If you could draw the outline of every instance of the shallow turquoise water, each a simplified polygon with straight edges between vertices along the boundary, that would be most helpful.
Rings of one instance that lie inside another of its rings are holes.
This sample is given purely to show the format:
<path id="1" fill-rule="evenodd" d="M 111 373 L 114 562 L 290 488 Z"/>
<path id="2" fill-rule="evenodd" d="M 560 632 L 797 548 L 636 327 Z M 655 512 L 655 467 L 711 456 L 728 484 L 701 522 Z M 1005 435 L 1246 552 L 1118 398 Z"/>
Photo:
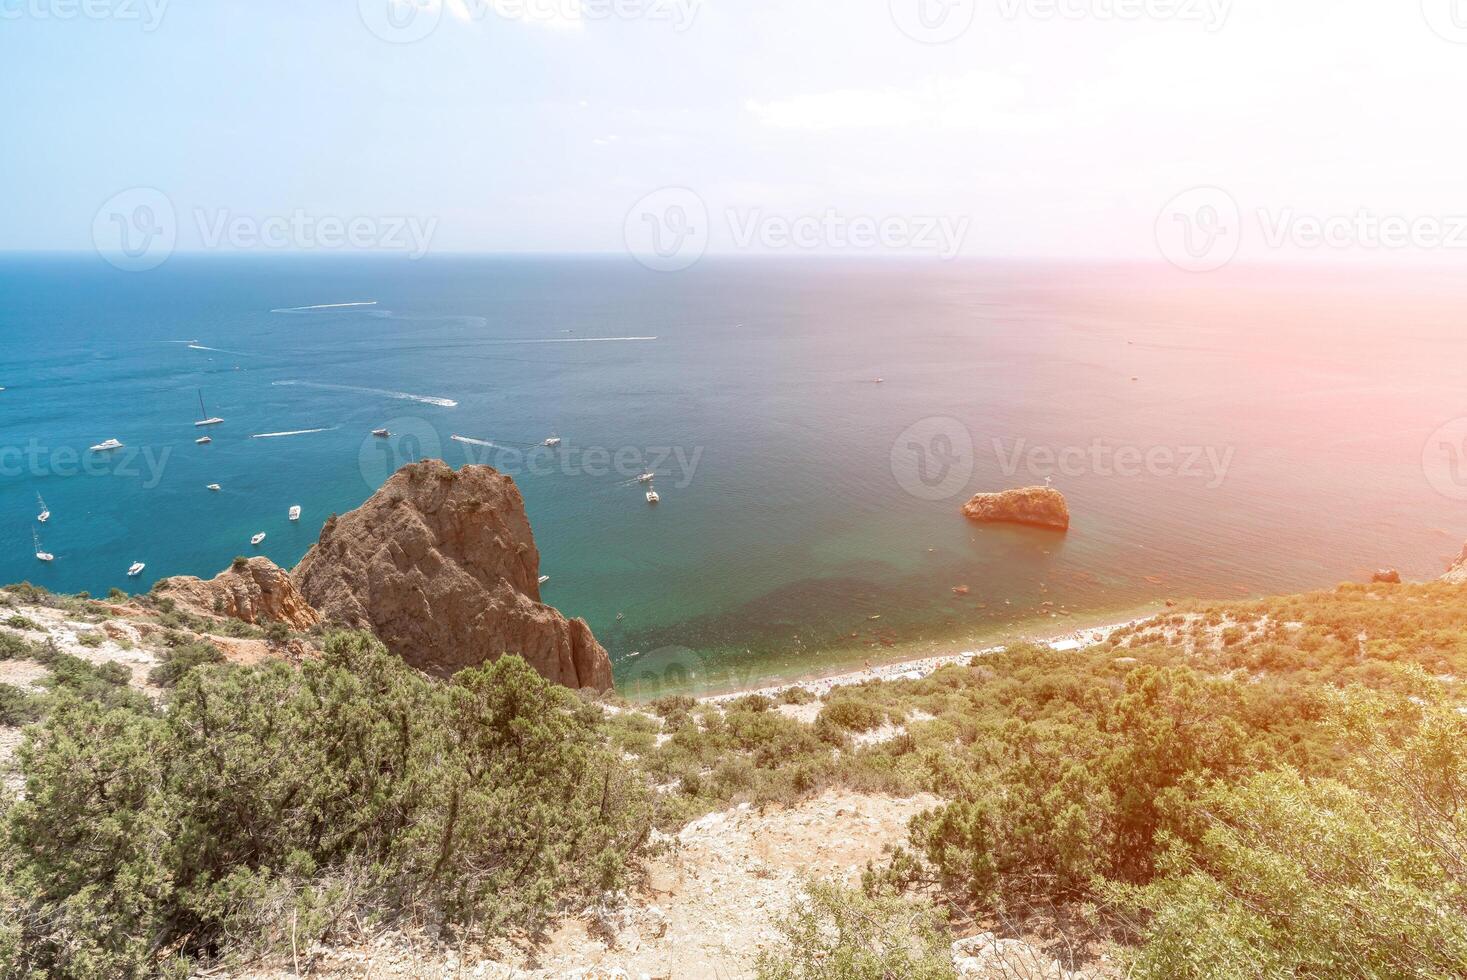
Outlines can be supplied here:
<path id="1" fill-rule="evenodd" d="M 1434 574 L 1467 534 L 1463 502 L 1432 486 L 1422 450 L 1440 424 L 1467 411 L 1460 379 L 1462 286 L 1430 276 L 1242 270 L 1204 277 L 1128 268 L 879 262 L 706 260 L 686 273 L 662 276 L 616 258 L 240 259 L 176 257 L 152 273 L 124 274 L 93 258 L 8 257 L 0 271 L 0 576 L 67 591 L 143 587 L 162 574 L 214 574 L 238 554 L 262 553 L 289 567 L 306 551 L 326 515 L 358 505 L 397 464 L 421 455 L 501 465 L 520 483 L 542 553 L 546 600 L 589 621 L 613 654 L 622 683 L 689 668 L 703 684 L 879 655 L 897 645 L 988 631 L 1052 613 L 1128 607 L 1167 595 L 1232 596 L 1329 585 L 1386 562 L 1413 576 Z M 956 512 L 967 493 L 1041 481 L 1049 474 L 1069 497 L 1076 524 L 1070 535 L 969 525 Z M 208 447 L 195 446 L 198 389 L 224 423 Z M 129 447 L 90 473 L 81 466 L 86 447 L 113 436 Z M 649 508 L 633 477 L 654 462 L 662 505 Z M 36 563 L 30 535 L 38 526 L 55 563 Z M 43 528 L 34 523 L 37 491 L 55 514 Z M 531 450 L 552 434 L 564 439 L 556 453 Z M 132 560 L 148 563 L 141 580 L 124 576 Z M 373 306 L 275 311 L 355 301 Z M 453 434 L 495 443 L 498 449 L 451 441 Z M 266 440 L 251 434 L 324 429 Z"/>

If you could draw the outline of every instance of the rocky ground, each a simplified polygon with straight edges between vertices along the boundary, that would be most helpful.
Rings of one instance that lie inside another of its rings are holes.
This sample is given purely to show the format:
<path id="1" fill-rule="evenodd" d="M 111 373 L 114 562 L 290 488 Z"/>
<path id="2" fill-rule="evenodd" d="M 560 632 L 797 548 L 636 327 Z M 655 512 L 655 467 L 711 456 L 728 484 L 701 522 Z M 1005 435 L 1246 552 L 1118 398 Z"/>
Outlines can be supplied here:
<path id="1" fill-rule="evenodd" d="M 236 972 L 213 972 L 240 980 L 281 980 L 304 975 L 326 978 L 484 978 L 524 980 L 734 980 L 753 976 L 758 955 L 777 941 L 776 923 L 798 898 L 801 877 L 833 877 L 855 883 L 867 861 L 879 859 L 886 843 L 903 839 L 909 819 L 936 801 L 931 796 L 901 799 L 832 790 L 814 800 L 761 813 L 747 806 L 703 817 L 666 842 L 666 852 L 650 862 L 641 887 L 613 908 L 562 924 L 541 944 L 445 951 L 390 935 L 366 946 L 310 951 Z M 1022 980 L 1078 980 L 1078 975 L 1063 972 L 1055 961 L 1021 940 L 1000 938 L 974 929 L 975 934 L 954 944 L 954 963 L 962 977 Z"/>

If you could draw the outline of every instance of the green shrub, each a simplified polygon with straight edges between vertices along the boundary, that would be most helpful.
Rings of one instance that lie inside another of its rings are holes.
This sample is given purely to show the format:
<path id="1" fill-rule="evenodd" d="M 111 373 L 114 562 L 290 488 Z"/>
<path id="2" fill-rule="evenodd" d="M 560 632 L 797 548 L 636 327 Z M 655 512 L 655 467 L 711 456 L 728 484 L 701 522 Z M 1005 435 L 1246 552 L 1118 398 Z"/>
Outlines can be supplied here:
<path id="1" fill-rule="evenodd" d="M 205 641 L 193 641 L 167 649 L 161 654 L 160 661 L 149 673 L 149 682 L 160 687 L 173 687 L 194 667 L 224 662 L 225 656 L 216 646 Z"/>
<path id="2" fill-rule="evenodd" d="M 5 625 L 18 630 L 37 631 L 41 631 L 42 627 L 32 619 L 20 614 L 14 614 L 5 619 Z"/>
<path id="3" fill-rule="evenodd" d="M 842 729 L 858 732 L 867 732 L 876 730 L 886 723 L 887 713 L 883 709 L 866 701 L 848 697 L 840 697 L 828 702 L 821 710 L 819 718 Z"/>
<path id="4" fill-rule="evenodd" d="M 40 698 L 14 685 L 0 683 L 0 725 L 13 727 L 28 724 L 39 719 L 41 715 Z"/>
<path id="5" fill-rule="evenodd" d="M 816 696 L 804 687 L 795 686 L 786 688 L 779 692 L 778 699 L 780 703 L 788 705 L 800 705 L 812 703 L 817 700 Z"/>
<path id="6" fill-rule="evenodd" d="M 54 709 L 19 752 L 28 790 L 7 821 L 10 877 L 21 937 L 2 973 L 66 978 L 149 974 L 161 968 L 161 949 L 193 957 L 325 940 L 342 916 L 375 922 L 400 913 L 489 934 L 542 927 L 554 910 L 624 886 L 629 862 L 647 840 L 651 821 L 650 793 L 615 754 L 574 695 L 543 680 L 516 656 L 460 673 L 448 685 L 421 678 L 369 637 L 341 634 L 328 641 L 324 657 L 301 665 L 209 666 L 184 672 L 161 713 L 114 706 L 59 690 Z"/>
<path id="7" fill-rule="evenodd" d="M 101 633 L 93 632 L 83 632 L 76 635 L 77 641 L 81 646 L 89 648 L 97 648 L 103 645 L 105 638 Z"/>
<path id="8" fill-rule="evenodd" d="M 948 980 L 957 976 L 949 955 L 949 939 L 942 916 L 929 906 L 890 897 L 873 898 L 832 883 L 808 883 L 794 911 L 779 923 L 781 939 L 777 947 L 760 955 L 757 966 L 758 980 Z"/>

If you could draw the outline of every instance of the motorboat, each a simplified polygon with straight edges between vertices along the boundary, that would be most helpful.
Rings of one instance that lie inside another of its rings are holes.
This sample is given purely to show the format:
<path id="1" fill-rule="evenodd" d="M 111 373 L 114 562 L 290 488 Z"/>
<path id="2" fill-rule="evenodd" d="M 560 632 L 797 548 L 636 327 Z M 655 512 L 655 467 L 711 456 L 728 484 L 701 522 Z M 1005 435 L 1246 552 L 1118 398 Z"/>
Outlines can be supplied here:
<path id="1" fill-rule="evenodd" d="M 654 490 L 648 490 L 646 493 L 646 499 L 649 504 L 655 505 L 660 503 L 660 495 Z"/>
<path id="2" fill-rule="evenodd" d="M 212 492 L 219 492 L 222 488 L 220 484 L 215 483 L 207 485 L 206 489 Z"/>
<path id="3" fill-rule="evenodd" d="M 195 444 L 204 445 L 212 443 L 212 437 L 205 435 L 195 440 Z"/>
<path id="4" fill-rule="evenodd" d="M 559 437 L 552 436 L 544 440 L 543 446 L 550 448 L 554 448 L 560 446 L 563 440 Z"/>
<path id="5" fill-rule="evenodd" d="M 289 508 L 288 516 L 290 521 L 298 521 L 301 515 L 301 509 L 300 505 L 294 505 Z"/>
<path id="6" fill-rule="evenodd" d="M 538 579 L 538 584 L 543 585 L 547 583 L 550 579 L 550 575 L 541 575 Z"/>
<path id="7" fill-rule="evenodd" d="M 384 428 L 380 428 L 372 430 L 371 434 L 376 437 L 381 438 L 386 438 L 390 437 L 390 433 L 388 429 Z"/>
<path id="8" fill-rule="evenodd" d="M 127 575 L 130 577 L 137 577 L 143 572 L 146 566 L 144 562 L 135 562 L 128 568 Z"/>
<path id="9" fill-rule="evenodd" d="M 123 443 L 114 438 L 110 438 L 100 443 L 92 446 L 88 450 L 94 452 L 105 452 L 118 449 L 123 448 Z"/>
<path id="10" fill-rule="evenodd" d="M 641 483 L 651 483 L 655 477 L 655 473 L 651 472 L 645 472 L 637 476 L 637 481 Z"/>
<path id="11" fill-rule="evenodd" d="M 266 538 L 266 532 L 259 532 L 251 537 L 251 544 L 258 547 Z"/>

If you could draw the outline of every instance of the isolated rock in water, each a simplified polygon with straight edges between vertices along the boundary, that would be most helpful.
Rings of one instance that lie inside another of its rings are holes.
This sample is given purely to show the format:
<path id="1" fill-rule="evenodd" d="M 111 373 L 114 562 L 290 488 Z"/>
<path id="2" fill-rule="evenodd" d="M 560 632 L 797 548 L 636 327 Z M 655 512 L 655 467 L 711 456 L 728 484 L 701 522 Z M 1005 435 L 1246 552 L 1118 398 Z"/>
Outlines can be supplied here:
<path id="1" fill-rule="evenodd" d="M 172 600 L 179 608 L 196 615 L 234 618 L 252 624 L 279 622 L 302 631 L 321 623 L 321 617 L 298 592 L 288 573 L 263 556 L 239 561 L 207 582 L 191 575 L 162 579 L 154 587 L 154 594 Z"/>
<path id="2" fill-rule="evenodd" d="M 1400 584 L 1402 581 L 1399 571 L 1393 568 L 1377 570 L 1372 577 L 1372 583 L 1396 584 Z"/>
<path id="3" fill-rule="evenodd" d="M 1016 523 L 1062 530 L 1067 530 L 1071 521 L 1066 500 L 1061 492 L 1049 486 L 1037 486 L 994 493 L 980 493 L 971 498 L 963 507 L 963 514 L 977 521 Z"/>
<path id="4" fill-rule="evenodd" d="M 610 659 L 583 620 L 571 620 L 539 601 L 539 556 L 520 494 L 512 479 L 487 466 L 467 466 L 457 472 L 440 460 L 429 460 L 405 466 L 357 510 L 332 518 L 291 576 L 300 591 L 327 619 L 354 628 L 370 629 L 393 651 L 415 667 L 439 676 L 517 653 L 546 678 L 572 688 L 610 689 L 612 685 Z"/>

